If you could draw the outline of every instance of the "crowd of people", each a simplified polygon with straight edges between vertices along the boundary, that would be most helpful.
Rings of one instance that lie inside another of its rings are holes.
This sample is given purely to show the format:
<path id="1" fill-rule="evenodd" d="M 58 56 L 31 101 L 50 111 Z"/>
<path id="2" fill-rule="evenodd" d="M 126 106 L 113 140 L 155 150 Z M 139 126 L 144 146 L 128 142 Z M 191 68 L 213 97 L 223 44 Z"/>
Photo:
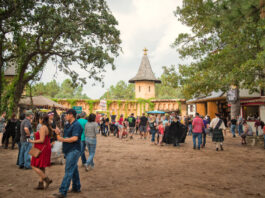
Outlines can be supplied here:
<path id="1" fill-rule="evenodd" d="M 78 162 L 80 157 L 83 166 L 87 172 L 95 168 L 94 160 L 97 142 L 97 133 L 107 137 L 111 135 L 121 139 L 128 138 L 133 141 L 135 135 L 139 133 L 139 138 L 145 140 L 149 138 L 152 144 L 162 146 L 171 144 L 176 147 L 185 142 L 186 136 L 192 135 L 193 145 L 193 149 L 198 150 L 205 147 L 207 136 L 211 137 L 212 141 L 216 143 L 216 151 L 223 151 L 224 134 L 229 126 L 232 134 L 235 139 L 237 133 L 241 138 L 242 144 L 246 144 L 246 137 L 254 134 L 250 125 L 241 117 L 233 118 L 226 123 L 222 118 L 220 114 L 216 113 L 216 117 L 211 120 L 209 116 L 202 117 L 197 112 L 195 117 L 189 116 L 180 117 L 175 113 L 164 115 L 157 114 L 153 115 L 144 113 L 140 116 L 135 117 L 132 112 L 128 118 L 122 115 L 117 119 L 116 115 L 109 116 L 100 113 L 87 115 L 84 111 L 77 115 L 75 109 L 70 109 L 59 117 L 56 111 L 52 111 L 48 113 L 42 113 L 34 114 L 29 110 L 21 114 L 18 120 L 15 113 L 6 121 L 6 113 L 3 113 L 0 118 L 0 140 L 1 148 L 7 149 L 9 144 L 9 139 L 12 137 L 11 149 L 14 149 L 16 144 L 18 145 L 18 151 L 17 164 L 20 169 L 28 170 L 31 169 L 39 176 L 38 184 L 35 190 L 43 190 L 49 187 L 52 181 L 47 175 L 45 169 L 51 165 L 51 159 L 52 151 L 56 144 L 60 146 L 65 158 L 65 173 L 58 193 L 54 197 L 66 197 L 71 182 L 72 180 L 72 188 L 71 192 L 77 193 L 81 191 L 81 187 L 78 168 Z M 264 134 L 264 149 L 265 147 L 265 128 L 264 123 L 258 118 L 255 123 L 256 135 Z M 90 156 L 86 156 L 86 147 Z"/>

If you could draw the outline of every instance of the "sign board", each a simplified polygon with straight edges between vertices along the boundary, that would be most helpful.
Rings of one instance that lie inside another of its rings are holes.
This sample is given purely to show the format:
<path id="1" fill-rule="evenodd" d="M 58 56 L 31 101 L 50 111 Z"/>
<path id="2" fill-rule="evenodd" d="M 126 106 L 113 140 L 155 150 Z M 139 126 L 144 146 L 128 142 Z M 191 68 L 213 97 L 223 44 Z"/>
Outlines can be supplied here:
<path id="1" fill-rule="evenodd" d="M 100 104 L 99 105 L 101 108 L 101 110 L 107 110 L 107 101 L 105 100 L 100 100 Z"/>
<path id="2" fill-rule="evenodd" d="M 73 106 L 73 109 L 78 113 L 76 114 L 80 114 L 82 111 L 82 106 Z"/>
<path id="3" fill-rule="evenodd" d="M 235 103 L 238 99 L 238 90 L 236 89 L 230 89 L 227 93 L 227 101 L 230 103 Z"/>

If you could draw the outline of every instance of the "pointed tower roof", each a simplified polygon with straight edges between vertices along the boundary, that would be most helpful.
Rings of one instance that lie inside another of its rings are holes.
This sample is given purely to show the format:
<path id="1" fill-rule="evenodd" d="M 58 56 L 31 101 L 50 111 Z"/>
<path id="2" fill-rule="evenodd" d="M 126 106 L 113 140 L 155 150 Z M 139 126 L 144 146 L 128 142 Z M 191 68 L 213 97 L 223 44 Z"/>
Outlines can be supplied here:
<path id="1" fill-rule="evenodd" d="M 144 55 L 143 55 L 139 69 L 135 77 L 129 80 L 129 83 L 135 83 L 137 81 L 154 81 L 156 83 L 161 83 L 161 81 L 157 79 L 156 78 L 152 70 L 147 54 L 147 50 L 145 47 L 144 51 Z"/>

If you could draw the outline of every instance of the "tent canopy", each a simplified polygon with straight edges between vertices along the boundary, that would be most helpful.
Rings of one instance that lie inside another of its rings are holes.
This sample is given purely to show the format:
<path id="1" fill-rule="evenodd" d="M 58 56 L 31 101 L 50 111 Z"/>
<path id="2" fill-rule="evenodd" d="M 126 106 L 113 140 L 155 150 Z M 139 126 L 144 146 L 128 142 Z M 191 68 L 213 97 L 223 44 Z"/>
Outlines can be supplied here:
<path id="1" fill-rule="evenodd" d="M 65 109 L 63 110 L 68 109 L 68 108 L 62 105 L 55 102 L 50 99 L 43 96 L 34 96 L 33 98 L 32 96 L 33 106 L 40 108 L 52 108 L 56 107 L 55 108 L 63 109 Z M 27 98 L 23 98 L 19 101 L 19 105 L 24 106 L 31 106 L 31 98 L 29 97 L 25 97 Z"/>
<path id="2" fill-rule="evenodd" d="M 163 111 L 148 111 L 147 114 L 165 114 L 165 112 Z"/>

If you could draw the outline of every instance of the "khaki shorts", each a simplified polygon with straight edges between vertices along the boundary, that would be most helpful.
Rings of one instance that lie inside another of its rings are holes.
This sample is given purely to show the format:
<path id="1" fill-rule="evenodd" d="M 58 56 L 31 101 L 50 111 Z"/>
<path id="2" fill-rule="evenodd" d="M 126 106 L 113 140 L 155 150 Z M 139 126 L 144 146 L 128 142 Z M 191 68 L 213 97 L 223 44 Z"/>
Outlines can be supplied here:
<path id="1" fill-rule="evenodd" d="M 135 127 L 129 127 L 129 133 L 133 134 L 135 131 Z"/>

